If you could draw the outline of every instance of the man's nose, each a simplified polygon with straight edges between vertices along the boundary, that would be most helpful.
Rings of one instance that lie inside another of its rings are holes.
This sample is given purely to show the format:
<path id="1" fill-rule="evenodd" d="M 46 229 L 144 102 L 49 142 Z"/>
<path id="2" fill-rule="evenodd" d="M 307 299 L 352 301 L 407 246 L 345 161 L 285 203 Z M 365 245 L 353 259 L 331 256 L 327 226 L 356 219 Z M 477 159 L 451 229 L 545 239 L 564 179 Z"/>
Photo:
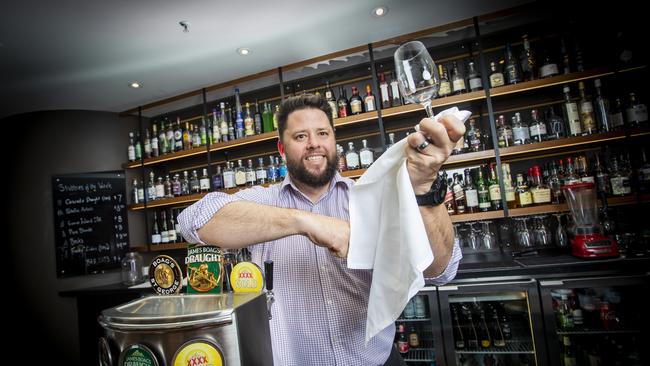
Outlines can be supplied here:
<path id="1" fill-rule="evenodd" d="M 315 148 L 319 147 L 319 142 L 315 135 L 309 135 L 307 143 L 307 148 L 310 149 L 315 149 Z"/>

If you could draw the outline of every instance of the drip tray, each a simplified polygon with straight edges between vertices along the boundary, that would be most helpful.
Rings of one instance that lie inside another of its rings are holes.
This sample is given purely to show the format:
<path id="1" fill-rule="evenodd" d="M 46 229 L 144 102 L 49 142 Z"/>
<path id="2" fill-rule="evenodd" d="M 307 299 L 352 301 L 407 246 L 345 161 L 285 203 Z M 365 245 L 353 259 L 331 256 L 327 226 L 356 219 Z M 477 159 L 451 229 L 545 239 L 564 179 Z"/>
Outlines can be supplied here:
<path id="1" fill-rule="evenodd" d="M 539 256 L 522 257 L 514 259 L 514 261 L 522 266 L 527 267 L 539 267 L 554 266 L 574 264 L 586 264 L 593 263 L 593 260 L 587 259 L 582 259 L 568 255 L 560 255 L 552 256 L 545 255 Z M 617 261 L 621 258 L 613 258 L 611 259 L 598 259 L 598 262 L 613 261 Z"/>

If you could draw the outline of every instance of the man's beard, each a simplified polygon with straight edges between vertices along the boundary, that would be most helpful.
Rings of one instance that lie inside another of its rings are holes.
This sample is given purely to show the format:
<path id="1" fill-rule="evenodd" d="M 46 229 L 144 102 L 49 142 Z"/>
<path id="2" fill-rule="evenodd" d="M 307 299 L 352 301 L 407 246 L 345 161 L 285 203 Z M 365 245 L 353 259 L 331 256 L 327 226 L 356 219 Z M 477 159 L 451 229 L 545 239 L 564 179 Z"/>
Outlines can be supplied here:
<path id="1" fill-rule="evenodd" d="M 299 160 L 294 160 L 285 155 L 287 168 L 292 179 L 311 187 L 318 188 L 324 186 L 329 183 L 336 173 L 338 166 L 338 155 L 334 154 L 329 156 L 326 156 L 327 164 L 324 170 L 319 174 L 315 174 L 308 170 L 305 165 L 302 158 Z"/>

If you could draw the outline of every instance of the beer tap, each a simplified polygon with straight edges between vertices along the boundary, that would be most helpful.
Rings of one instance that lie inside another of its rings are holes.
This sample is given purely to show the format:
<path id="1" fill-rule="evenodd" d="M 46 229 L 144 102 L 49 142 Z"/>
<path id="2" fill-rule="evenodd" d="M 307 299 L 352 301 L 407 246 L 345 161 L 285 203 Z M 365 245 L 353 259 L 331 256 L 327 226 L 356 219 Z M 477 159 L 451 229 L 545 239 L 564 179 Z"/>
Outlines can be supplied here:
<path id="1" fill-rule="evenodd" d="M 275 300 L 273 292 L 273 261 L 269 260 L 264 261 L 265 277 L 266 290 L 267 302 L 267 308 L 268 312 L 269 320 L 272 319 L 271 307 Z"/>

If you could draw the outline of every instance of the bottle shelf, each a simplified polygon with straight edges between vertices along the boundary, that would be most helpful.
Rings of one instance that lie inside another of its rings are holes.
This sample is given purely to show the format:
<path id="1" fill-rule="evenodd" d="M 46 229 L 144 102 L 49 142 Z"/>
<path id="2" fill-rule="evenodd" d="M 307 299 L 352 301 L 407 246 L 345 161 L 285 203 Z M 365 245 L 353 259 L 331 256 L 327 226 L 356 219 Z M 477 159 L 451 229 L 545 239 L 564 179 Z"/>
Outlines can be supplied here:
<path id="1" fill-rule="evenodd" d="M 557 331 L 557 335 L 561 336 L 564 335 L 572 335 L 570 336 L 579 335 L 614 335 L 619 334 L 623 335 L 630 334 L 638 334 L 642 332 L 638 329 L 618 330 L 591 329 L 582 329 L 584 330 L 561 331 Z"/>
<path id="2" fill-rule="evenodd" d="M 616 131 L 612 132 L 602 133 L 585 136 L 570 137 L 556 140 L 540 142 L 503 148 L 500 148 L 500 156 L 506 161 L 515 158 L 529 156 L 538 156 L 542 153 L 561 151 L 566 151 L 573 148 L 578 149 L 583 148 L 588 145 L 600 144 L 613 141 L 625 139 L 625 131 Z"/>
<path id="3" fill-rule="evenodd" d="M 185 204 L 189 204 L 197 201 L 204 197 L 207 193 L 199 193 L 197 194 L 193 194 L 182 196 L 177 197 L 160 199 L 147 202 L 147 208 L 164 207 Z M 128 209 L 134 211 L 141 210 L 145 208 L 145 203 L 139 203 L 137 204 L 132 204 L 127 206 Z"/>
<path id="4" fill-rule="evenodd" d="M 429 348 L 421 347 L 416 348 L 412 348 L 406 353 L 401 355 L 405 362 L 433 362 L 435 359 L 435 350 L 433 347 Z"/>
<path id="5" fill-rule="evenodd" d="M 506 85 L 490 89 L 490 93 L 491 97 L 496 97 L 543 88 L 575 82 L 583 80 L 593 79 L 614 74 L 614 71 L 603 69 L 597 69 L 582 72 L 578 72 L 564 75 L 559 75 L 547 78 L 528 81 L 510 85 Z"/>
<path id="6" fill-rule="evenodd" d="M 506 345 L 503 347 L 475 348 L 471 349 L 457 349 L 454 351 L 458 354 L 533 354 L 535 353 L 532 342 L 528 341 L 506 341 Z"/>
<path id="7" fill-rule="evenodd" d="M 450 216 L 452 223 L 464 222 L 471 221 L 479 221 L 486 220 L 497 219 L 505 217 L 503 210 L 498 210 L 496 211 L 491 211 L 465 214 L 451 215 Z"/>
<path id="8" fill-rule="evenodd" d="M 552 204 L 520 208 L 509 209 L 509 217 L 513 217 L 543 214 L 558 212 L 568 212 L 570 207 L 565 203 L 560 204 Z M 627 195 L 629 196 L 613 197 L 607 199 L 608 206 L 616 206 L 636 204 L 638 202 L 636 195 Z M 600 199 L 597 204 L 601 206 Z"/>
<path id="9" fill-rule="evenodd" d="M 453 105 L 476 100 L 486 99 L 486 95 L 484 90 L 460 94 L 431 100 L 431 107 L 435 108 Z M 382 118 L 393 117 L 420 111 L 424 112 L 424 107 L 419 104 L 407 104 L 402 106 L 387 108 L 382 110 Z"/>

